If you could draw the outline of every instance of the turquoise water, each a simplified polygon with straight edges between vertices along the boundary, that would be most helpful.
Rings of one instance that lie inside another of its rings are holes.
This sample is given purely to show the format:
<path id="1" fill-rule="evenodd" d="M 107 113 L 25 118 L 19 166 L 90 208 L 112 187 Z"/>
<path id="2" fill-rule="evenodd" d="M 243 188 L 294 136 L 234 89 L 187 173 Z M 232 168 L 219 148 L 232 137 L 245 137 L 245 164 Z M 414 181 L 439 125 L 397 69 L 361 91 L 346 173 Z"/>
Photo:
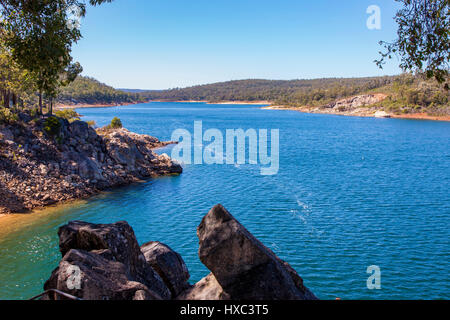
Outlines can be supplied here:
<path id="1" fill-rule="evenodd" d="M 276 176 L 260 176 L 259 166 L 187 165 L 182 176 L 160 178 L 105 194 L 73 207 L 62 208 L 13 230 L 0 239 L 0 299 L 24 299 L 41 292 L 43 283 L 60 260 L 56 231 L 59 226 L 73 219 L 106 223 L 125 220 L 132 225 L 141 243 L 152 240 L 164 242 L 180 253 L 188 264 L 193 283 L 209 273 L 197 258 L 198 242 L 195 231 L 202 218 L 214 204 L 221 203 L 267 246 L 292 265 L 304 279 L 306 286 L 323 299 L 449 299 L 450 235 L 450 123 L 443 122 L 349 117 L 304 114 L 291 111 L 261 110 L 256 106 L 217 105 L 172 103 L 154 103 L 125 107 L 78 110 L 102 126 L 118 115 L 127 128 L 138 133 L 147 133 L 168 141 L 174 129 L 183 128 L 193 131 L 194 120 L 202 120 L 204 129 L 280 129 L 280 171 Z M 367 290 L 367 270 L 372 264 L 381 267 L 381 290 Z"/>

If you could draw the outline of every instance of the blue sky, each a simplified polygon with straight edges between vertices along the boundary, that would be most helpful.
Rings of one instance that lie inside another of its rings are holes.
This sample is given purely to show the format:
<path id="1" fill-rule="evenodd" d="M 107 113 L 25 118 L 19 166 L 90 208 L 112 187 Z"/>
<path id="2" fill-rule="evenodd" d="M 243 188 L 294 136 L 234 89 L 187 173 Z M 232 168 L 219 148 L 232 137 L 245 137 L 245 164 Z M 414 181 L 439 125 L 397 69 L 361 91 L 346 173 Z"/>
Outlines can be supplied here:
<path id="1" fill-rule="evenodd" d="M 399 4 L 392 0 L 316 0 L 312 1 L 300 0 L 116 0 L 112 3 L 89 9 L 87 15 L 82 21 L 83 38 L 73 49 L 74 58 L 84 66 L 84 74 L 118 88 L 162 89 L 231 80 L 255 78 L 272 79 L 304 79 L 328 77 L 355 77 L 398 74 L 400 70 L 396 60 L 389 63 L 384 70 L 379 70 L 373 62 L 378 56 L 379 47 L 378 40 L 395 40 L 396 26 L 393 19 Z M 381 10 L 381 30 L 369 30 L 365 24 L 370 15 L 365 12 L 370 5 L 378 5 Z"/>

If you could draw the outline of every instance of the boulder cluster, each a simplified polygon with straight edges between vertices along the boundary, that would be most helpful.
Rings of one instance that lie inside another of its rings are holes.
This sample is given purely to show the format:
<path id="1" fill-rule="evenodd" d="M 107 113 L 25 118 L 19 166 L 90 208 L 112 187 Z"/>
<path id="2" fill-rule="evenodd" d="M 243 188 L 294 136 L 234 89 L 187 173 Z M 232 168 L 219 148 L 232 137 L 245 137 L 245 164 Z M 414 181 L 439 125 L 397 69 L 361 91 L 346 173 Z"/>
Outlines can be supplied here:
<path id="1" fill-rule="evenodd" d="M 68 200 L 85 198 L 106 189 L 123 185 L 154 176 L 181 173 L 182 167 L 166 155 L 158 155 L 151 150 L 167 145 L 172 142 L 162 142 L 153 137 L 132 133 L 125 129 L 103 130 L 95 130 L 82 121 L 69 122 L 59 118 L 60 128 L 57 136 L 50 136 L 44 132 L 45 120 L 25 120 L 13 125 L 0 125 L 0 213 L 18 213 Z"/>
<path id="2" fill-rule="evenodd" d="M 59 229 L 60 250 L 63 257 L 60 263 L 44 286 L 45 290 L 57 290 L 81 299 L 90 300 L 313 300 L 317 299 L 313 293 L 304 286 L 302 279 L 290 265 L 280 259 L 249 232 L 221 205 L 217 205 L 205 216 L 197 230 L 199 241 L 199 258 L 212 272 L 193 286 L 188 281 L 190 277 L 188 269 L 181 256 L 165 244 L 158 242 L 149 242 L 140 247 L 132 229 L 125 221 L 107 225 L 98 225 L 82 222 L 71 222 Z M 43 299 L 55 299 L 52 294 Z"/>

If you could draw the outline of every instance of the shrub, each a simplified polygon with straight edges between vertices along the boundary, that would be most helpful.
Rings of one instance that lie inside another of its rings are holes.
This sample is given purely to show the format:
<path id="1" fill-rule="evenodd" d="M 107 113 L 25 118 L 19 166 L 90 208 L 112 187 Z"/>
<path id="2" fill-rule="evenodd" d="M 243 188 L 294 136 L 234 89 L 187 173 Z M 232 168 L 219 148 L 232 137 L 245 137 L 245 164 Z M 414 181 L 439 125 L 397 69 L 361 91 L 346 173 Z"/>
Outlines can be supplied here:
<path id="1" fill-rule="evenodd" d="M 109 126 L 110 128 L 114 129 L 118 129 L 123 127 L 121 120 L 117 117 L 114 117 L 111 122 Z"/>
<path id="2" fill-rule="evenodd" d="M 45 120 L 43 129 L 46 134 L 51 137 L 59 136 L 61 129 L 61 125 L 60 121 L 57 117 L 51 116 L 53 117 L 50 117 Z"/>
<path id="3" fill-rule="evenodd" d="M 39 115 L 39 109 L 35 108 L 34 108 L 30 110 L 30 115 L 33 119 L 38 117 Z"/>
<path id="4" fill-rule="evenodd" d="M 8 124 L 13 124 L 19 120 L 19 118 L 17 114 L 13 112 L 9 109 L 8 108 L 0 107 L 0 125 L 1 123 Z"/>
<path id="5" fill-rule="evenodd" d="M 95 128 L 97 126 L 96 122 L 93 120 L 89 121 L 86 121 L 86 123 L 90 126 L 88 127 Z"/>
<path id="6" fill-rule="evenodd" d="M 70 122 L 80 120 L 80 115 L 73 109 L 63 109 L 65 110 L 60 110 L 55 112 L 55 114 L 56 116 L 67 120 Z"/>

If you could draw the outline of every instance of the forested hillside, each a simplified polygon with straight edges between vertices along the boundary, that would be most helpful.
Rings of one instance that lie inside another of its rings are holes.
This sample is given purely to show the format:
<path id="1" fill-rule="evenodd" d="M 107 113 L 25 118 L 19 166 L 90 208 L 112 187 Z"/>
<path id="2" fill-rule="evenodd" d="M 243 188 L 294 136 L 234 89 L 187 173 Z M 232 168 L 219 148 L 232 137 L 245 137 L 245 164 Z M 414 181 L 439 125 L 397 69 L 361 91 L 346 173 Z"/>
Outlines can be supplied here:
<path id="1" fill-rule="evenodd" d="M 360 92 L 383 86 L 393 81 L 392 78 L 387 77 L 385 78 L 371 78 L 337 79 L 337 78 L 309 80 L 292 80 L 288 81 L 282 80 L 242 80 L 225 82 L 192 87 L 181 89 L 178 88 L 165 91 L 158 91 L 148 92 L 149 97 L 153 99 L 188 100 L 205 100 L 213 102 L 222 101 L 261 101 L 265 100 L 272 101 L 303 100 L 297 102 L 302 102 L 306 103 L 314 101 L 319 101 L 323 102 L 326 98 L 333 98 L 350 95 Z"/>
<path id="2" fill-rule="evenodd" d="M 76 80 L 67 86 L 62 88 L 60 93 L 58 96 L 58 103 L 68 105 L 81 104 L 121 104 L 139 102 L 143 102 L 142 97 L 138 94 L 115 89 L 92 78 L 79 76 Z"/>
<path id="3" fill-rule="evenodd" d="M 192 87 L 181 89 L 177 88 L 163 91 L 150 91 L 141 94 L 152 100 L 186 101 L 195 100 L 214 102 L 227 101 L 269 101 L 274 104 L 292 107 L 311 106 L 322 106 L 332 103 L 337 100 L 367 93 L 384 93 L 389 97 L 379 105 L 393 112 L 408 112 L 425 111 L 433 113 L 450 113 L 449 106 L 449 91 L 445 89 L 443 84 L 437 83 L 434 79 L 428 80 L 421 76 L 415 76 L 408 74 L 396 76 L 357 78 L 334 78 L 307 80 L 293 80 L 289 81 L 271 80 L 248 80 L 232 81 Z"/>

